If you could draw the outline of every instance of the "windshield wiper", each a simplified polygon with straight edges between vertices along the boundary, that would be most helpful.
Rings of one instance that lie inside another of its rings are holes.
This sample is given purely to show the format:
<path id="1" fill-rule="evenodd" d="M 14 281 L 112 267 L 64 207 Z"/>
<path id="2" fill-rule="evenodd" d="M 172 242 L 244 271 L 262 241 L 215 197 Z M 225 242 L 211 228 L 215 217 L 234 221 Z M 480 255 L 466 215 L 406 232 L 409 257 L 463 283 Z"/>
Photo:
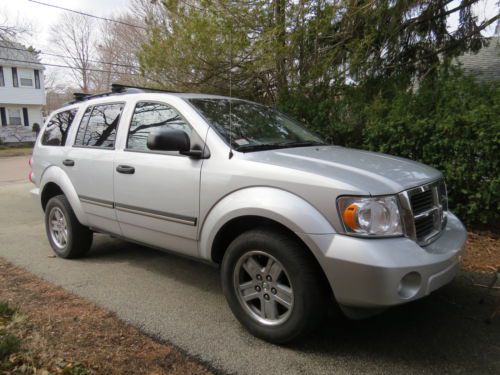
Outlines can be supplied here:
<path id="1" fill-rule="evenodd" d="M 315 141 L 297 141 L 295 142 L 290 142 L 285 144 L 284 146 L 287 147 L 295 147 L 314 146 L 323 146 L 327 145 L 326 143 Z"/>
<path id="2" fill-rule="evenodd" d="M 260 151 L 267 150 L 288 148 L 310 146 L 322 146 L 327 144 L 322 142 L 312 141 L 293 141 L 295 142 L 278 143 L 256 144 L 252 144 L 244 145 L 240 146 L 235 149 L 236 151 L 245 152 Z"/>
<path id="3" fill-rule="evenodd" d="M 251 144 L 239 146 L 234 150 L 244 152 L 258 151 L 269 150 L 275 149 L 284 148 L 288 147 L 288 144 L 282 143 L 269 143 L 267 144 Z"/>

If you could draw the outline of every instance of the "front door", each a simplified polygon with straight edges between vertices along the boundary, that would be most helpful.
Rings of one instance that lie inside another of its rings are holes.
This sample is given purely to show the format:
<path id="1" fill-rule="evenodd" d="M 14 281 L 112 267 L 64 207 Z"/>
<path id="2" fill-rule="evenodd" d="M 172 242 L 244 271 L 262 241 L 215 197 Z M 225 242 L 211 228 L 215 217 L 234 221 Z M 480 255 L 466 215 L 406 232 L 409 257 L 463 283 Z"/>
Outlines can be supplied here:
<path id="1" fill-rule="evenodd" d="M 124 150 L 117 151 L 114 164 L 115 208 L 117 217 L 124 236 L 143 243 L 164 248 L 193 256 L 197 256 L 197 230 L 199 210 L 199 195 L 200 171 L 203 161 L 181 155 L 177 152 L 151 152 L 146 145 L 147 137 L 152 132 L 167 127 L 185 130 L 190 136 L 192 144 L 202 142 L 193 129 L 175 108 L 165 103 L 153 102 L 137 102 L 133 113 Z"/>

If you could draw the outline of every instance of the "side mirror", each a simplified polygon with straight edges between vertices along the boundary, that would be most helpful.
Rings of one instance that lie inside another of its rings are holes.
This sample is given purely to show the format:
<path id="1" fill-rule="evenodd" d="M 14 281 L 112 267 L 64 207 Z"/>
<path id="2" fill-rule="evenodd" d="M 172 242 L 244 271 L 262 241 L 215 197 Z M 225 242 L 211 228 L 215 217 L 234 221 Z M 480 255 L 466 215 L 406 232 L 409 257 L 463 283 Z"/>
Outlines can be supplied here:
<path id="1" fill-rule="evenodd" d="M 176 129 L 167 129 L 162 130 L 158 132 L 154 132 L 149 134 L 147 140 L 147 146 L 149 150 L 167 151 L 190 152 L 190 139 L 187 133 L 182 130 Z"/>

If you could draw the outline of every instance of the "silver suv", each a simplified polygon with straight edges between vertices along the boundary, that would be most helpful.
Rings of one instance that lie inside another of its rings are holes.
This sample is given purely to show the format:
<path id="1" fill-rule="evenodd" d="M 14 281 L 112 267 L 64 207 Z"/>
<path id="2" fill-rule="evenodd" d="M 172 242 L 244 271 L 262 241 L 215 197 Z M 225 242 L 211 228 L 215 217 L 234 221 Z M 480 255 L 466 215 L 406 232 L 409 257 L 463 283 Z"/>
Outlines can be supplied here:
<path id="1" fill-rule="evenodd" d="M 457 272 L 466 238 L 466 229 L 448 209 L 446 187 L 441 173 L 423 164 L 392 156 L 326 144 L 296 121 L 274 109 L 248 101 L 213 95 L 169 93 L 115 85 L 111 93 L 80 97 L 53 113 L 45 124 L 34 150 L 30 179 L 36 186 L 31 192 L 45 212 L 46 231 L 51 247 L 62 258 L 79 258 L 90 249 L 94 232 L 104 233 L 160 249 L 171 251 L 220 265 L 223 292 L 236 318 L 254 335 L 275 343 L 283 343 L 298 338 L 318 325 L 332 306 L 337 306 L 350 318 L 362 318 L 382 309 L 421 298 L 451 281 Z"/>

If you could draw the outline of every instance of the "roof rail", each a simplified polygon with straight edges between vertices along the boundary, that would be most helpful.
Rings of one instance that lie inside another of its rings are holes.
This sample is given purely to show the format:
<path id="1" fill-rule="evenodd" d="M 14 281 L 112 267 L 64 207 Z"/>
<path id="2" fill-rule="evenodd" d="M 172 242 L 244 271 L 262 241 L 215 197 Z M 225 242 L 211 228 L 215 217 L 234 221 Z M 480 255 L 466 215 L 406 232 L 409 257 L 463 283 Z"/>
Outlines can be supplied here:
<path id="1" fill-rule="evenodd" d="M 178 91 L 168 90 L 166 90 L 153 88 L 120 84 L 114 83 L 111 86 L 111 88 L 112 92 L 119 93 L 123 93 L 130 92 L 128 93 L 139 92 L 156 92 L 177 93 L 182 93 Z"/>
<path id="2" fill-rule="evenodd" d="M 77 93 L 73 93 L 74 99 L 75 102 L 80 101 L 86 100 L 84 99 L 90 95 L 88 94 L 83 93 L 75 92 Z"/>
<path id="3" fill-rule="evenodd" d="M 178 93 L 180 93 L 176 91 L 164 90 L 144 87 L 136 86 L 125 85 L 114 83 L 111 86 L 111 91 L 102 93 L 95 94 L 75 93 L 73 94 L 74 100 L 67 102 L 63 106 L 69 105 L 88 100 L 96 98 L 109 96 L 113 95 L 128 94 L 134 93 L 153 92 Z"/>

